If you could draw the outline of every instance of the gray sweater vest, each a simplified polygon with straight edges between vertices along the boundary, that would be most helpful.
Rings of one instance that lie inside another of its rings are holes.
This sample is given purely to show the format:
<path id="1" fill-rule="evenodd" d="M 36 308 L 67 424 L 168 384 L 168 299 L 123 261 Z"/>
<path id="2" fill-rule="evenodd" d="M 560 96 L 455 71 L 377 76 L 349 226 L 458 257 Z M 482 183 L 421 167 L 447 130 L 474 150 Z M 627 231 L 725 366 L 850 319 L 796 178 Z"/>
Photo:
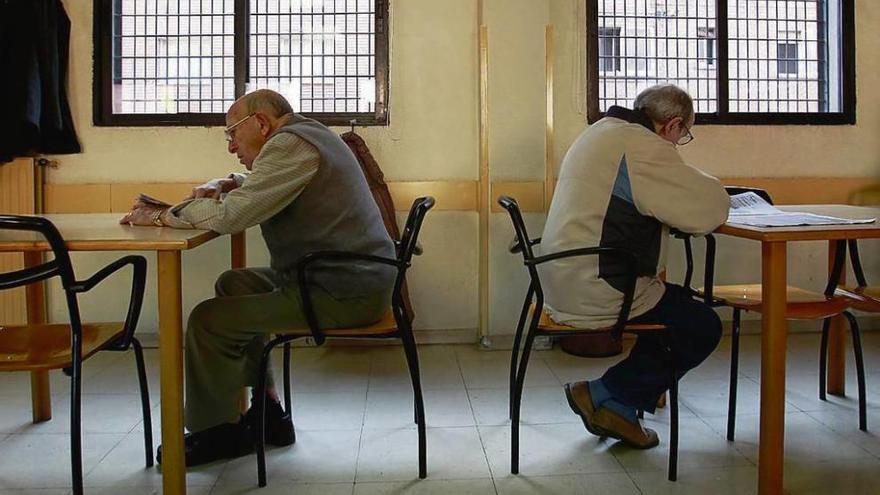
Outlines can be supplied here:
<path id="1" fill-rule="evenodd" d="M 291 123 L 275 131 L 295 134 L 317 148 L 320 155 L 320 162 L 316 174 L 298 197 L 273 217 L 261 224 L 261 231 L 270 253 L 272 268 L 294 279 L 297 260 L 308 253 L 323 250 L 342 250 L 391 258 L 395 258 L 395 250 L 356 158 L 345 143 L 333 132 L 322 124 L 295 114 Z M 390 294 L 397 271 L 391 266 L 359 261 L 320 261 L 312 264 L 307 272 L 310 283 L 322 287 L 337 298 L 356 297 L 386 291 Z"/>

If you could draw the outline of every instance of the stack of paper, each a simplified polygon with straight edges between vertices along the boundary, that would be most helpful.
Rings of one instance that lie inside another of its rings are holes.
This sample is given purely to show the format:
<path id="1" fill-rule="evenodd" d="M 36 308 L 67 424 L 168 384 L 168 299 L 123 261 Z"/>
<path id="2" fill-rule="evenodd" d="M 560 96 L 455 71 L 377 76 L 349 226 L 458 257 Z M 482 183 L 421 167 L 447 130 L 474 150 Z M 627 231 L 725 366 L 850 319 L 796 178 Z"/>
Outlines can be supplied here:
<path id="1" fill-rule="evenodd" d="M 728 223 L 761 227 L 775 227 L 809 225 L 839 225 L 872 223 L 877 219 L 848 219 L 798 212 L 784 212 L 767 203 L 763 198 L 752 192 L 748 192 L 731 196 Z"/>

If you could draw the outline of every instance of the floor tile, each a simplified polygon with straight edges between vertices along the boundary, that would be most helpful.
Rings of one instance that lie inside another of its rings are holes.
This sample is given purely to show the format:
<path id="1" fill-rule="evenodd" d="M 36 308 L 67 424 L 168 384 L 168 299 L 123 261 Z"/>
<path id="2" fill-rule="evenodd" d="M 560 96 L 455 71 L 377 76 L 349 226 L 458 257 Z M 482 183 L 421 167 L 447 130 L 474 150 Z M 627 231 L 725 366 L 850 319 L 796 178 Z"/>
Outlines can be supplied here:
<path id="1" fill-rule="evenodd" d="M 364 427 L 368 429 L 386 429 L 414 427 L 413 390 L 392 391 L 376 390 L 371 389 L 368 395 Z M 467 392 L 461 387 L 460 389 L 439 389 L 423 392 L 426 421 L 427 427 L 461 427 L 474 425 L 474 418 Z"/>
<path id="2" fill-rule="evenodd" d="M 790 464 L 786 465 L 784 477 L 784 486 L 787 493 L 802 495 L 818 495 L 831 493 L 853 495 L 863 495 L 876 494 L 880 485 L 880 460 L 876 459 L 844 460 L 838 460 L 828 457 L 826 462 L 809 462 L 801 463 L 796 466 Z"/>
<path id="3" fill-rule="evenodd" d="M 357 483 L 369 481 L 410 481 L 418 478 L 418 440 L 416 428 L 402 428 L 400 429 L 364 429 L 357 469 Z M 490 473 L 479 435 L 475 427 L 462 427 L 460 428 L 428 428 L 426 433 L 428 478 L 432 480 L 488 478 Z"/>
<path id="4" fill-rule="evenodd" d="M 71 483 L 70 464 L 70 437 L 66 434 L 20 434 L 11 436 L 2 442 L 0 450 L 0 489 L 21 488 L 60 488 L 69 487 Z M 84 434 L 82 439 L 83 453 L 82 457 L 83 473 L 87 473 L 117 444 L 123 439 L 124 435 L 110 434 Z"/>
<path id="5" fill-rule="evenodd" d="M 287 495 L 291 494 L 302 495 L 352 495 L 354 487 L 353 483 L 294 483 L 273 479 L 269 479 L 266 487 L 261 488 L 254 484 L 247 485 L 219 483 L 210 491 L 210 495 L 241 495 L 245 494 L 264 495 Z"/>
<path id="6" fill-rule="evenodd" d="M 529 476 L 568 474 L 584 474 L 610 472 L 623 472 L 623 467 L 609 451 L 611 442 L 603 441 L 587 432 L 581 424 L 565 424 L 535 425 L 520 425 L 520 473 Z M 511 461 L 510 426 L 480 426 L 480 433 L 490 464 L 495 480 L 510 476 Z"/>
<path id="7" fill-rule="evenodd" d="M 418 495 L 495 495 L 496 491 L 490 478 L 484 479 L 456 480 L 415 480 L 407 482 L 382 483 L 378 482 L 360 482 L 355 485 L 354 495 L 393 495 L 397 494 Z"/>
<path id="8" fill-rule="evenodd" d="M 490 351 L 473 358 L 459 359 L 459 364 L 467 389 L 480 388 L 505 388 L 509 386 L 509 366 L 510 354 L 497 351 Z M 541 359 L 529 360 L 525 381 L 525 386 L 538 386 L 561 385 L 561 383 Z"/>
<path id="9" fill-rule="evenodd" d="M 872 457 L 869 452 L 821 423 L 806 413 L 796 412 L 785 414 L 785 463 L 795 465 L 799 463 L 821 461 L 826 458 L 832 445 L 836 457 L 842 459 L 856 459 Z M 758 431 L 759 417 L 752 415 L 739 415 L 737 419 L 734 447 L 752 462 L 757 463 Z M 726 434 L 726 418 L 702 418 L 714 430 L 720 434 Z"/>
<path id="10" fill-rule="evenodd" d="M 146 487 L 159 488 L 162 484 L 161 466 L 156 464 L 152 467 L 146 467 L 143 437 L 142 432 L 134 432 L 127 435 L 92 469 L 84 477 L 84 486 L 92 488 L 105 488 L 109 491 L 114 488 L 120 492 L 126 491 L 130 488 L 137 487 Z M 215 483 L 225 467 L 227 461 L 219 461 L 209 464 L 187 469 L 187 487 L 205 486 L 210 487 Z M 155 450 L 159 443 L 154 440 L 153 451 L 150 455 L 155 455 Z"/>
<path id="11" fill-rule="evenodd" d="M 297 440 L 294 445 L 287 447 L 268 448 L 266 457 L 267 469 L 267 479 L 270 484 L 276 482 L 284 484 L 289 482 L 332 483 L 353 482 L 355 478 L 360 430 L 338 430 L 316 431 L 305 430 L 297 432 Z M 220 484 L 257 485 L 257 463 L 254 454 L 229 461 L 219 480 Z"/>
<path id="12" fill-rule="evenodd" d="M 679 427 L 678 473 L 702 470 L 707 467 L 719 467 L 749 465 L 754 465 L 720 434 L 714 431 L 698 417 L 680 418 Z M 662 441 L 659 446 L 651 449 L 643 450 L 633 449 L 620 442 L 615 443 L 610 450 L 625 468 L 629 472 L 656 470 L 667 472 L 669 453 L 669 422 L 654 421 L 649 417 L 643 422 L 646 427 L 654 429 Z"/>
<path id="13" fill-rule="evenodd" d="M 629 476 L 623 473 L 602 473 L 602 474 L 546 476 L 517 476 L 500 479 L 495 483 L 499 495 L 526 495 L 539 493 L 543 495 L 598 494 L 621 495 L 635 495 L 641 493 Z"/>
<path id="14" fill-rule="evenodd" d="M 525 424 L 570 423 L 581 423 L 580 417 L 574 414 L 569 406 L 562 386 L 555 385 L 544 387 L 525 387 L 523 391 L 521 410 L 521 422 Z M 506 389 L 469 389 L 468 393 L 477 423 L 481 425 L 500 425 L 509 424 L 509 393 Z"/>
<path id="15" fill-rule="evenodd" d="M 724 468 L 708 468 L 697 470 L 680 472 L 677 481 L 672 482 L 667 479 L 666 473 L 658 471 L 631 473 L 631 477 L 644 495 L 703 495 L 707 494 L 720 495 L 751 495 L 757 493 L 757 468 L 753 466 L 739 466 Z"/>

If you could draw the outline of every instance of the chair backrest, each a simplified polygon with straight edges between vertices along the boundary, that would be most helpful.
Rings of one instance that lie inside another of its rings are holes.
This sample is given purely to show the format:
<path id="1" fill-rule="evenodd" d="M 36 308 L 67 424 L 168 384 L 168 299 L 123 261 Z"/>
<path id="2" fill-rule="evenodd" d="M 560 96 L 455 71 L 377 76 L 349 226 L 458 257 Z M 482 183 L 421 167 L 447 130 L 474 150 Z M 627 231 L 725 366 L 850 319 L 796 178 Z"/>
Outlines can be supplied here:
<path id="1" fill-rule="evenodd" d="M 849 199 L 850 204 L 863 206 L 880 204 L 880 185 L 877 184 L 861 189 L 852 194 Z M 851 262 L 858 286 L 863 288 L 868 286 L 859 254 L 858 241 L 854 239 L 848 241 L 849 252 Z"/>
<path id="2" fill-rule="evenodd" d="M 707 248 L 706 259 L 706 270 L 704 276 L 704 293 L 705 299 L 708 304 L 712 304 L 712 287 L 714 280 L 714 267 L 715 239 L 710 233 L 706 237 Z M 682 238 L 685 246 L 686 270 L 683 286 L 693 294 L 696 294 L 696 290 L 691 286 L 694 268 L 693 263 L 693 253 L 692 249 L 691 236 L 683 234 Z M 772 205 L 774 204 L 771 196 L 766 190 L 759 188 L 743 186 L 725 186 L 725 191 L 731 196 L 748 192 L 753 192 Z"/>
<path id="3" fill-rule="evenodd" d="M 772 199 L 769 193 L 765 190 L 760 188 L 741 186 L 725 186 L 725 189 L 729 196 L 731 196 L 748 192 L 752 192 L 756 194 L 766 201 L 770 204 L 774 204 Z"/>
<path id="4" fill-rule="evenodd" d="M 55 259 L 35 266 L 0 274 L 0 290 L 9 289 L 39 282 L 57 276 L 61 278 L 62 286 L 65 291 L 69 314 L 71 332 L 76 336 L 81 335 L 82 329 L 77 297 L 73 287 L 76 281 L 69 254 L 61 235 L 52 222 L 45 218 L 33 216 L 7 215 L 0 215 L 0 230 L 10 230 L 35 232 L 41 235 L 49 244 Z"/>
<path id="5" fill-rule="evenodd" d="M 409 267 L 417 245 L 418 238 L 422 224 L 427 212 L 435 205 L 434 197 L 427 196 L 417 198 L 412 204 L 403 229 L 397 254 L 399 265 L 398 273 L 395 283 L 392 298 L 396 312 L 400 312 L 398 316 L 409 320 L 404 296 L 403 298 L 406 271 Z"/>
<path id="6" fill-rule="evenodd" d="M 34 232 L 40 234 L 49 244 L 54 255 L 54 259 L 36 266 L 0 274 L 0 290 L 13 288 L 42 281 L 56 276 L 60 276 L 64 289 L 68 291 L 75 282 L 75 278 L 68 251 L 58 230 L 48 219 L 34 216 L 10 215 L 0 215 L 0 230 L 8 230 Z"/>
<path id="7" fill-rule="evenodd" d="M 534 294 L 536 307 L 532 320 L 536 325 L 543 309 L 544 296 L 537 265 L 544 262 L 569 257 L 587 255 L 606 255 L 621 262 L 625 265 L 625 273 L 619 274 L 625 279 L 622 304 L 616 322 L 611 330 L 612 336 L 619 339 L 628 320 L 633 299 L 637 274 L 637 264 L 634 256 L 623 248 L 601 247 L 587 247 L 569 250 L 558 253 L 545 253 L 540 257 L 535 256 L 532 246 L 539 243 L 541 239 L 534 239 L 530 238 L 517 202 L 514 198 L 506 196 L 500 196 L 498 202 L 509 214 L 515 231 L 517 244 L 512 250 L 519 251 L 530 276 L 530 284 L 526 299 L 530 300 Z"/>

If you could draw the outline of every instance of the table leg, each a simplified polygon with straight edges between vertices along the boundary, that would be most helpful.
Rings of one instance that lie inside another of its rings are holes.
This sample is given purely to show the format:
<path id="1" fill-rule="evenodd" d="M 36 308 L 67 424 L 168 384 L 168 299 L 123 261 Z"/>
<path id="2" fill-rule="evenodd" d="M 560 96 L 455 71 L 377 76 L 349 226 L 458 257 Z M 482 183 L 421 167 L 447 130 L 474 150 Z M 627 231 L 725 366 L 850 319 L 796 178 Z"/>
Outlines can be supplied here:
<path id="1" fill-rule="evenodd" d="M 160 375 L 162 432 L 162 455 L 163 494 L 186 495 L 186 471 L 184 459 L 183 436 L 183 369 L 181 255 L 180 251 L 159 251 L 157 255 L 158 259 L 158 299 L 159 321 Z"/>
<path id="2" fill-rule="evenodd" d="M 50 383 L 48 371 L 33 371 L 31 377 L 32 421 L 36 423 L 50 420 L 52 416 Z M 27 314 L 27 325 L 34 325 L 46 323 L 45 299 L 44 294 L 44 283 L 29 284 L 26 288 Z M 24 256 L 24 267 L 31 267 L 39 265 L 43 262 L 42 252 L 34 251 L 25 251 Z"/>
<path id="3" fill-rule="evenodd" d="M 826 386 L 827 393 L 834 395 L 841 396 L 845 395 L 845 370 L 846 356 L 845 352 L 846 338 L 844 319 L 842 316 L 832 318 L 829 331 L 827 373 Z M 829 243 L 829 276 L 831 272 L 836 251 L 837 241 L 831 240 Z M 840 283 L 845 285 L 846 279 L 846 270 L 842 270 L 840 278 Z"/>
<path id="4" fill-rule="evenodd" d="M 763 293 L 761 363 L 760 430 L 759 439 L 758 493 L 762 495 L 783 493 L 784 422 L 785 398 L 785 367 L 787 336 L 787 323 L 785 319 L 787 274 L 786 269 L 786 242 L 763 242 L 762 247 L 762 289 Z"/>

